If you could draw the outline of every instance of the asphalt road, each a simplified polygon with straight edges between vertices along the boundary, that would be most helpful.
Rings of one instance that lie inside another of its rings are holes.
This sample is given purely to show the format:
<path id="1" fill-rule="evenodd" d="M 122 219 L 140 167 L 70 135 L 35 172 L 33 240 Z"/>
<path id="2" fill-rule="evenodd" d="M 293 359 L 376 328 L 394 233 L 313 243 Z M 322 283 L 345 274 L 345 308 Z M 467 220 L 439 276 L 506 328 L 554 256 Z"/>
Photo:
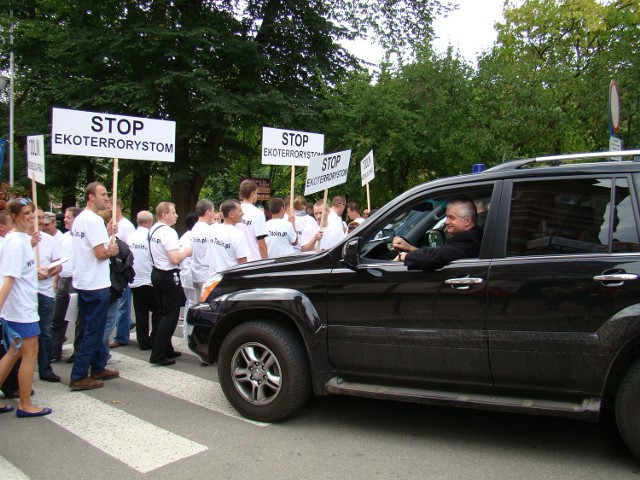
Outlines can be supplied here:
<path id="1" fill-rule="evenodd" d="M 35 403 L 54 408 L 51 416 L 33 419 L 17 419 L 14 414 L 0 414 L 0 479 L 179 479 L 414 479 L 619 479 L 640 477 L 640 463 L 629 454 L 618 435 L 612 417 L 606 415 L 598 425 L 562 419 L 436 407 L 344 397 L 313 398 L 299 415 L 281 424 L 260 424 L 244 420 L 229 407 L 220 390 L 215 366 L 202 366 L 183 344 L 178 348 L 184 352 L 173 367 L 150 367 L 147 352 L 138 351 L 136 344 L 111 350 L 119 363 L 108 367 L 120 370 L 122 377 L 107 382 L 104 388 L 85 392 L 68 391 L 70 364 L 54 363 L 54 369 L 64 380 L 60 385 L 35 380 Z"/>

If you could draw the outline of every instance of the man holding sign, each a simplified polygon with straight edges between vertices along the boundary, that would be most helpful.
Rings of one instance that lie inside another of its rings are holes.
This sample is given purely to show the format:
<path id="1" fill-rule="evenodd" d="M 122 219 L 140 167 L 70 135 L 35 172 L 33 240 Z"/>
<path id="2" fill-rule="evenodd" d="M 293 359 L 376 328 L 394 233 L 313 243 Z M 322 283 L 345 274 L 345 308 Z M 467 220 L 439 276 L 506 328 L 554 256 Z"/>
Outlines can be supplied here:
<path id="1" fill-rule="evenodd" d="M 110 272 L 109 267 L 109 258 L 118 254 L 119 249 L 115 242 L 111 243 L 103 219 L 97 215 L 97 211 L 105 209 L 109 198 L 106 189 L 101 183 L 94 182 L 87 185 L 85 190 L 86 208 L 74 221 L 71 233 L 74 260 L 73 285 L 77 291 L 80 314 L 84 319 L 83 338 L 73 366 L 69 387 L 73 390 L 85 390 L 99 388 L 104 385 L 103 380 L 119 377 L 119 372 L 105 369 L 108 352 L 103 340 L 109 303 Z M 91 376 L 88 375 L 91 367 Z"/>

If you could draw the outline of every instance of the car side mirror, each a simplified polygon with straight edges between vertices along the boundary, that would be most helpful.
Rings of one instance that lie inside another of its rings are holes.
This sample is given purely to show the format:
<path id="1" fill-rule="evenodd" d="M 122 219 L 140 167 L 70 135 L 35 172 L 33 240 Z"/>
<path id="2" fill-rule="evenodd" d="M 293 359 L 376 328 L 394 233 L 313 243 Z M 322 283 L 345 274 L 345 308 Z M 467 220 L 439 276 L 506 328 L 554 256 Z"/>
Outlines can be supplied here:
<path id="1" fill-rule="evenodd" d="M 436 230 L 431 230 L 427 233 L 427 237 L 428 245 L 433 248 L 439 247 L 445 244 L 445 234 L 442 230 L 438 229 Z"/>
<path id="2" fill-rule="evenodd" d="M 344 244 L 342 252 L 342 263 L 349 268 L 356 270 L 359 264 L 359 255 L 361 243 L 362 242 L 361 237 L 355 237 Z"/>

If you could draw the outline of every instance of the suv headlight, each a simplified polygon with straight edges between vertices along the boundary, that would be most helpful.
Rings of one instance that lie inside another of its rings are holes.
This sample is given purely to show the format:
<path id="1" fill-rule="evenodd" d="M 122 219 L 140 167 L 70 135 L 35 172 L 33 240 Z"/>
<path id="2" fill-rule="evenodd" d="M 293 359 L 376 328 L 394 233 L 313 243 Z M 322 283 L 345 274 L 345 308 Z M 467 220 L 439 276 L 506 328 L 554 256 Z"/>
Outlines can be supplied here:
<path id="1" fill-rule="evenodd" d="M 223 278 L 223 274 L 215 274 L 211 276 L 203 286 L 202 293 L 200 298 L 200 302 L 206 302 L 206 300 L 211 293 L 217 286 Z"/>

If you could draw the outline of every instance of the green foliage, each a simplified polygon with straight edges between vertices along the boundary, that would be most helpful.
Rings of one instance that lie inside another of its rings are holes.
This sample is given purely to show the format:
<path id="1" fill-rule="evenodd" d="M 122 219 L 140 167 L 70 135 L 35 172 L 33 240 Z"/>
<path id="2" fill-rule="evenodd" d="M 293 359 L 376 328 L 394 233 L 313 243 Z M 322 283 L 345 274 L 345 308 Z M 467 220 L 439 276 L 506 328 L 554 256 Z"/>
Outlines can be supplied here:
<path id="1" fill-rule="evenodd" d="M 13 18 L 0 6 L 0 28 L 6 33 L 15 24 L 16 171 L 18 183 L 28 189 L 29 181 L 24 178 L 24 136 L 50 132 L 50 108 L 54 106 L 175 120 L 177 124 L 176 163 L 120 161 L 120 192 L 132 211 L 150 207 L 171 196 L 183 220 L 200 195 L 216 202 L 235 196 L 242 177 L 269 177 L 274 195 L 284 196 L 289 194 L 290 168 L 260 164 L 262 126 L 326 133 L 325 152 L 353 149 L 348 182 L 334 191 L 365 205 L 366 197 L 360 182 L 360 160 L 373 148 L 377 175 L 370 187 L 375 208 L 415 184 L 448 175 L 469 172 L 473 163 L 493 165 L 512 158 L 608 149 L 608 85 L 615 78 L 621 91 L 622 128 L 619 133 L 628 149 L 640 145 L 640 9 L 636 0 L 531 0 L 506 3 L 505 21 L 498 26 L 498 41 L 473 68 L 452 52 L 436 55 L 430 47 L 432 18 L 447 6 L 438 0 L 315 0 L 309 3 L 290 0 L 209 1 L 91 0 L 12 0 Z M 75 201 L 86 182 L 95 179 L 111 183 L 110 160 L 47 155 L 47 185 L 39 190 L 43 202 L 64 197 L 67 205 Z M 377 38 L 389 53 L 400 53 L 400 65 L 383 64 L 375 76 L 363 70 L 337 41 L 367 35 Z M 7 131 L 7 92 L 0 94 L 0 130 Z M 296 193 L 302 192 L 306 168 L 296 168 Z M 8 65 L 8 42 L 0 43 L 0 64 Z"/>

